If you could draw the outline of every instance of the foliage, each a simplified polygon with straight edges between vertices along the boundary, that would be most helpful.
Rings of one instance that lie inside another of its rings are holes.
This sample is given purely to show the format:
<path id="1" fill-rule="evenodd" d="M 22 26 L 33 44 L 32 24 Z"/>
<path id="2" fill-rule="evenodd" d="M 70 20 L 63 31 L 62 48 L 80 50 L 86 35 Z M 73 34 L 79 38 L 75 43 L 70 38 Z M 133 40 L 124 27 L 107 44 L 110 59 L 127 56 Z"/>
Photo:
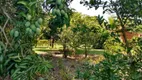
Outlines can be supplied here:
<path id="1" fill-rule="evenodd" d="M 78 27 L 78 26 L 82 26 L 80 27 L 86 26 L 87 28 L 88 29 L 95 34 L 95 40 L 94 38 L 92 45 L 93 43 L 93 48 L 103 48 L 103 44 L 107 38 L 109 34 L 107 32 L 104 28 L 103 30 L 103 27 L 100 26 L 97 20 L 98 20 L 96 16 L 91 16 L 80 14 L 82 13 L 73 12 L 72 16 L 71 17 L 70 25 L 73 29 L 74 32 L 76 32 L 76 34 L 82 30 L 83 30 L 83 27 L 80 31 Z"/>
<path id="2" fill-rule="evenodd" d="M 84 52 L 87 56 L 88 50 L 92 47 L 92 43 L 94 43 L 94 41 L 95 37 L 93 32 L 91 32 L 91 28 L 90 30 L 87 26 L 83 25 L 81 25 L 73 28 L 69 27 L 70 28 L 65 27 L 62 32 L 59 36 L 62 44 L 64 45 L 62 46 L 66 46 L 67 49 L 72 48 L 76 53 L 77 48 L 78 49 L 81 45 L 83 49 L 84 47 Z"/>
<path id="3" fill-rule="evenodd" d="M 142 66 L 141 68 L 142 64 L 141 65 L 142 57 L 142 53 L 141 55 L 142 49 L 141 51 L 142 47 L 142 43 L 141 45 L 142 39 L 140 38 L 136 38 L 134 39 L 129 43 L 133 43 L 130 45 L 134 46 L 135 45 L 132 50 L 131 50 L 133 54 L 130 58 L 128 55 L 119 53 L 115 54 L 105 53 L 104 55 L 105 59 L 102 61 L 101 61 L 97 64 L 88 64 L 90 63 L 85 64 L 82 68 L 77 70 L 77 78 L 81 79 L 90 80 L 90 79 L 93 80 L 104 80 L 102 79 L 111 80 L 123 80 L 121 79 L 128 80 L 138 80 L 142 78 L 141 73 L 142 75 Z"/>
<path id="4" fill-rule="evenodd" d="M 88 51 L 92 46 L 92 44 L 93 44 L 95 39 L 96 39 L 93 32 L 91 32 L 91 28 L 90 30 L 86 25 L 79 25 L 81 26 L 77 27 L 77 32 L 79 32 L 79 36 L 80 46 L 82 46 L 84 49 L 85 56 L 87 57 Z"/>
<path id="5" fill-rule="evenodd" d="M 139 25 L 137 26 L 132 30 L 135 32 L 142 32 L 142 25 Z"/>
<path id="6" fill-rule="evenodd" d="M 133 27 L 141 24 L 141 20 L 140 19 L 142 16 L 140 13 L 142 12 L 141 7 L 142 7 L 141 0 L 134 0 L 136 1 L 132 0 L 110 0 L 106 1 L 100 0 L 89 0 L 91 1 L 82 0 L 81 3 L 82 3 L 90 7 L 90 8 L 95 7 L 95 9 L 98 9 L 99 7 L 103 7 L 103 13 L 107 12 L 112 13 L 116 15 L 116 19 L 118 20 L 118 24 L 117 24 L 119 27 L 121 33 L 123 34 L 125 45 L 124 45 L 127 50 L 127 54 L 128 52 L 130 56 L 132 54 L 129 52 L 131 47 L 130 46 L 128 43 L 128 41 L 126 37 L 125 31 L 130 27 Z M 105 22 L 103 23 L 104 20 L 103 19 L 99 21 L 100 23 L 105 25 L 106 24 Z M 116 24 L 113 24 L 108 26 L 112 26 L 111 27 L 115 25 Z M 113 23 L 115 23 L 114 21 Z"/>
<path id="7" fill-rule="evenodd" d="M 115 38 L 112 37 L 108 38 L 104 44 L 104 49 L 108 52 L 114 54 L 121 53 L 125 53 L 126 52 L 124 47 L 123 46 L 123 45 L 118 38 Z"/>
<path id="8" fill-rule="evenodd" d="M 72 10 L 70 9 L 69 8 L 68 2 L 70 2 L 70 0 L 65 0 L 67 1 L 63 0 L 49 0 L 51 1 L 46 0 L 47 6 L 50 6 L 51 7 L 50 12 L 49 14 L 52 15 L 49 20 L 48 27 L 49 25 L 50 30 L 49 35 L 52 36 L 56 36 L 57 33 L 59 33 L 58 30 L 58 28 L 62 28 L 65 24 L 67 27 L 70 25 L 70 15 L 72 14 Z"/>
<path id="9" fill-rule="evenodd" d="M 0 44 L 0 79 L 5 79 L 3 78 L 7 77 L 7 74 L 8 76 L 10 72 L 12 67 L 13 67 L 14 63 L 12 60 L 12 59 L 9 58 L 10 54 L 6 54 L 6 52 L 4 55 L 4 52 L 6 47 L 1 41 Z M 14 54 L 16 53 L 11 53 Z"/>
<path id="10" fill-rule="evenodd" d="M 31 54 L 33 55 L 29 55 L 25 57 L 17 62 L 16 62 L 15 66 L 16 70 L 12 70 L 12 76 L 11 74 L 12 79 L 17 80 L 17 79 L 28 80 L 35 79 L 37 77 L 42 77 L 43 74 L 44 76 L 44 74 L 49 72 L 50 68 L 52 68 L 52 67 L 49 62 L 50 61 L 45 60 L 45 59 L 40 57 L 40 56 L 36 54 Z"/>
<path id="11" fill-rule="evenodd" d="M 39 1 L 33 1 L 27 2 L 29 1 L 21 1 L 23 0 L 17 2 L 19 3 L 16 4 L 22 4 L 24 8 L 28 9 L 27 10 L 27 13 L 26 13 L 23 11 L 21 11 L 20 15 L 21 13 L 23 18 L 24 16 L 26 20 L 25 19 L 25 24 L 26 30 L 25 31 L 26 35 L 32 38 L 40 34 L 40 27 L 43 21 L 42 18 L 36 18 L 40 16 L 36 15 L 37 14 L 39 13 L 36 13 L 36 8 L 38 8 L 34 5 L 37 5 Z"/>
<path id="12" fill-rule="evenodd" d="M 103 29 L 99 29 L 101 30 L 96 33 L 97 36 L 94 37 L 96 37 L 92 47 L 96 49 L 104 49 L 104 45 L 105 41 L 109 38 L 110 34 L 108 31 L 102 28 Z"/>
<path id="13" fill-rule="evenodd" d="M 141 63 L 139 62 L 141 57 L 140 55 L 141 55 L 141 54 L 136 57 L 132 59 L 134 60 L 131 62 L 129 57 L 122 54 L 111 55 L 106 53 L 105 55 L 104 53 L 105 60 L 101 61 L 100 63 L 96 64 L 93 65 L 88 63 L 89 64 L 85 64 L 80 70 L 77 70 L 77 78 L 87 80 L 104 80 L 102 79 L 111 80 L 123 80 L 121 79 L 129 80 L 133 79 L 134 80 L 138 80 L 142 78 L 141 73 L 142 73 L 141 70 Z"/>
<path id="14" fill-rule="evenodd" d="M 73 32 L 72 32 L 70 28 L 67 28 L 65 25 L 62 29 L 64 30 L 60 33 L 62 34 L 59 34 L 61 44 L 63 45 L 63 50 L 64 56 L 66 59 L 67 55 L 69 55 L 68 50 L 70 49 L 70 45 L 69 45 L 71 41 L 70 40 Z"/>
<path id="15" fill-rule="evenodd" d="M 38 4 L 37 0 L 32 1 L 20 0 L 21 1 L 14 0 L 10 1 L 9 0 L 0 2 L 0 4 L 2 12 L 0 12 L 1 17 L 0 22 L 0 62 L 0 68 L 1 72 L 0 73 L 0 79 L 4 80 L 7 76 L 8 76 L 15 79 L 15 78 L 19 76 L 19 77 L 23 76 L 25 78 L 32 78 L 35 77 L 35 72 L 36 72 L 35 68 L 40 73 L 38 74 L 44 73 L 49 70 L 50 66 L 47 60 L 45 60 L 36 55 L 35 57 L 31 54 L 33 54 L 32 48 L 35 42 L 35 40 L 39 34 L 40 32 L 40 27 L 42 24 L 42 18 L 39 17 L 39 13 L 38 10 L 35 10 L 39 7 L 41 7 L 41 5 L 38 6 Z M 35 67 L 29 70 L 30 72 L 27 71 L 27 68 L 31 67 L 33 66 Z M 31 57 L 31 60 L 26 60 L 24 59 L 28 57 Z M 23 62 L 26 66 L 23 65 L 21 68 L 20 65 L 22 65 Z M 5 6 L 8 6 L 6 5 L 10 4 L 9 7 L 4 7 Z M 23 72 L 27 72 L 26 76 Z M 14 11 L 10 10 L 12 9 L 16 9 Z M 1 4 L 3 5 L 5 5 L 2 8 Z M 19 10 L 20 7 L 23 10 Z M 41 67 L 38 70 L 37 68 Z M 28 65 L 25 64 L 30 64 Z M 18 75 L 17 73 L 18 70 Z M 32 74 L 33 72 L 34 74 Z M 24 79 L 26 80 L 28 79 Z M 31 70 L 33 71 L 30 71 Z M 15 75 L 12 75 L 13 74 Z M 25 75 L 25 77 L 24 76 Z"/>
<path id="16" fill-rule="evenodd" d="M 95 16 L 91 17 L 93 16 L 83 15 L 80 13 L 74 12 L 71 17 L 71 25 L 70 25 L 73 32 L 73 36 L 71 37 L 72 41 L 71 46 L 75 48 L 73 49 L 77 49 L 80 45 L 81 46 L 85 48 L 86 46 L 86 50 L 84 49 L 86 54 L 87 52 L 85 51 L 88 51 L 88 49 L 92 47 L 92 43 L 94 48 L 95 46 L 95 48 L 100 46 L 102 47 L 104 42 L 107 37 L 106 33 L 107 35 L 107 32 L 101 27 L 100 27 L 98 22 L 97 21 L 97 17 Z"/>

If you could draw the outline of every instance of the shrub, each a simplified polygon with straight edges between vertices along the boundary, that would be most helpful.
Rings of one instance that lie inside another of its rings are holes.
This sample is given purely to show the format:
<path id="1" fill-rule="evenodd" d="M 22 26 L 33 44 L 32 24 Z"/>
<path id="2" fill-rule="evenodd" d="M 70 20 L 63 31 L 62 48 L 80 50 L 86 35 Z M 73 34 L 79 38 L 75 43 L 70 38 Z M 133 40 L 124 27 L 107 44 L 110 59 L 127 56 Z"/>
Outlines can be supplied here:
<path id="1" fill-rule="evenodd" d="M 81 69 L 77 70 L 77 78 L 87 80 L 105 80 L 103 79 L 108 80 L 138 80 L 142 79 L 142 62 L 141 64 L 142 60 L 142 55 L 140 54 L 133 56 L 131 58 L 125 55 L 121 54 L 119 54 L 111 55 L 107 53 L 105 54 L 104 55 L 105 59 L 99 63 L 97 64 L 92 65 L 90 64 L 89 63 L 84 65 Z"/>
<path id="2" fill-rule="evenodd" d="M 13 80 L 19 80 L 17 79 L 24 80 L 31 80 L 36 78 L 37 77 L 42 77 L 42 75 L 48 73 L 49 71 L 52 67 L 50 64 L 50 62 L 46 60 L 45 59 L 40 57 L 40 56 L 36 54 L 31 54 L 33 55 L 29 55 L 24 58 L 15 64 L 15 71 L 14 69 L 11 73 L 12 75 L 11 76 Z"/>
<path id="3" fill-rule="evenodd" d="M 105 41 L 104 45 L 104 49 L 108 52 L 112 54 L 120 53 L 124 53 L 125 51 L 125 47 L 124 49 L 123 45 L 118 38 L 117 38 L 109 37 L 111 38 L 107 38 L 109 39 Z"/>

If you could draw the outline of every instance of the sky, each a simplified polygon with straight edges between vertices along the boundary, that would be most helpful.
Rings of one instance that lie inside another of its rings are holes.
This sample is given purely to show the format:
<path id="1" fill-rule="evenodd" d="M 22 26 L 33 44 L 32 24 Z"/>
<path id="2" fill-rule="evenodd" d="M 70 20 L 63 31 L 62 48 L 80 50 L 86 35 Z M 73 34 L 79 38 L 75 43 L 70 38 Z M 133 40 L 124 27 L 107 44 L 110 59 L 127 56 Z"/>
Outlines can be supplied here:
<path id="1" fill-rule="evenodd" d="M 99 15 L 104 16 L 105 20 L 106 18 L 107 20 L 110 15 L 106 13 L 104 14 L 103 15 L 103 10 L 104 9 L 100 8 L 96 10 L 94 9 L 96 8 L 92 8 L 88 10 L 88 8 L 84 6 L 81 4 L 80 5 L 80 0 L 73 0 L 73 1 L 70 6 L 70 8 L 74 8 L 77 12 L 79 12 L 83 14 L 86 14 L 92 16 L 98 16 Z"/>

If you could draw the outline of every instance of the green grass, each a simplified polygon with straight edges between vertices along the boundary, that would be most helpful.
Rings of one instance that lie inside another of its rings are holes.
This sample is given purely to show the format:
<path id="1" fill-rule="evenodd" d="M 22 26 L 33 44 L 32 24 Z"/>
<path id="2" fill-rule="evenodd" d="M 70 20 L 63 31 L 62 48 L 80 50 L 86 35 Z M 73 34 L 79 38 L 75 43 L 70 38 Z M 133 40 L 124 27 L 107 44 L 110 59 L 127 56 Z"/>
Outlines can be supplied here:
<path id="1" fill-rule="evenodd" d="M 103 54 L 104 52 L 104 50 L 102 49 L 90 49 L 88 52 L 88 54 Z M 79 54 L 83 54 L 84 53 L 84 49 L 78 49 L 76 53 Z"/>
<path id="2" fill-rule="evenodd" d="M 33 49 L 36 53 L 41 52 L 47 52 L 55 50 L 61 50 L 63 48 L 56 49 L 58 48 L 54 49 L 56 48 L 49 48 L 42 47 L 38 48 L 35 48 Z M 88 54 L 103 54 L 104 52 L 104 50 L 102 49 L 90 49 L 88 52 Z M 77 54 L 84 54 L 84 49 L 78 49 L 76 53 Z"/>
<path id="3" fill-rule="evenodd" d="M 55 43 L 54 48 L 49 47 L 51 46 L 45 47 L 46 46 L 41 47 L 37 47 L 33 49 L 36 53 L 41 52 L 47 52 L 55 50 L 62 50 L 63 49 L 62 45 Z M 104 52 L 104 50 L 102 49 L 90 49 L 88 52 L 88 54 L 103 54 Z M 84 54 L 84 48 L 78 48 L 76 52 L 76 54 Z"/>

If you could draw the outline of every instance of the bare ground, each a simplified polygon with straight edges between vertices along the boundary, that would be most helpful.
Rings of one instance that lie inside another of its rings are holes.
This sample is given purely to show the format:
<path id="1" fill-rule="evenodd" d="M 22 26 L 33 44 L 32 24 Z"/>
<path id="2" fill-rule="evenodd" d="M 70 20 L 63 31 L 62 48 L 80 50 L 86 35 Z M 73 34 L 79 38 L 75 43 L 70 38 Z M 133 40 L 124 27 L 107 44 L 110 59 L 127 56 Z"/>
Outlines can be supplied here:
<path id="1" fill-rule="evenodd" d="M 48 75 L 47 77 L 46 75 L 47 79 L 48 80 L 78 80 L 76 79 L 75 78 L 76 70 L 82 66 L 84 62 L 88 61 L 93 64 L 95 64 L 102 60 L 103 58 L 103 56 L 97 55 L 88 55 L 88 57 L 86 58 L 84 58 L 84 55 L 78 55 L 72 56 L 68 56 L 68 58 L 64 59 L 66 58 L 62 58 L 62 54 L 54 54 L 57 52 L 52 51 L 51 53 L 47 55 L 48 57 L 48 59 L 49 57 L 51 61 L 53 66 L 54 67 Z"/>

